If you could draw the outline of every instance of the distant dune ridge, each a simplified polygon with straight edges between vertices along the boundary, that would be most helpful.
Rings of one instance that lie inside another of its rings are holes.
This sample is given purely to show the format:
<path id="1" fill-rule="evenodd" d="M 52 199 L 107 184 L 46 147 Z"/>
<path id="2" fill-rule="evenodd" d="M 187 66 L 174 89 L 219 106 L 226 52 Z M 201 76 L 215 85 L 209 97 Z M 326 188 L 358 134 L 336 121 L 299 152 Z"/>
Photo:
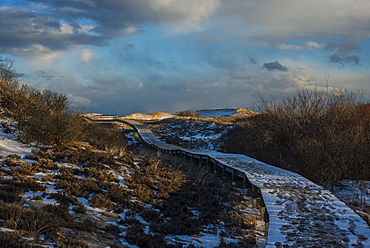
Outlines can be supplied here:
<path id="1" fill-rule="evenodd" d="M 189 111 L 197 114 L 195 116 L 204 118 L 211 117 L 227 117 L 244 116 L 248 116 L 257 114 L 256 112 L 252 111 L 242 108 L 216 108 L 212 109 L 208 109 Z M 169 118 L 174 118 L 180 112 L 176 113 L 155 112 L 157 113 L 134 113 L 123 117 L 121 118 L 131 119 L 135 119 L 148 120 L 157 119 L 159 120 Z"/>

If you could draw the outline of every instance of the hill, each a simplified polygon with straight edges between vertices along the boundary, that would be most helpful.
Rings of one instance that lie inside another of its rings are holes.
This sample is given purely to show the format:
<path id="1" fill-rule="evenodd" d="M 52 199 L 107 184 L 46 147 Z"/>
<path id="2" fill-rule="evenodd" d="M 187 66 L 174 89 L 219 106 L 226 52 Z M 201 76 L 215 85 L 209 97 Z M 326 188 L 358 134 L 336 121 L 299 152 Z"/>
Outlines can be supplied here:
<path id="1" fill-rule="evenodd" d="M 183 118 L 190 117 L 194 118 L 197 117 L 201 119 L 217 119 L 222 120 L 222 119 L 231 121 L 240 118 L 251 116 L 257 114 L 256 112 L 241 108 L 217 108 L 213 109 L 191 110 L 176 112 L 178 113 L 166 113 L 162 112 L 150 113 L 134 113 L 120 118 L 127 119 L 134 119 L 147 121 L 150 120 L 160 120 L 172 118 Z"/>

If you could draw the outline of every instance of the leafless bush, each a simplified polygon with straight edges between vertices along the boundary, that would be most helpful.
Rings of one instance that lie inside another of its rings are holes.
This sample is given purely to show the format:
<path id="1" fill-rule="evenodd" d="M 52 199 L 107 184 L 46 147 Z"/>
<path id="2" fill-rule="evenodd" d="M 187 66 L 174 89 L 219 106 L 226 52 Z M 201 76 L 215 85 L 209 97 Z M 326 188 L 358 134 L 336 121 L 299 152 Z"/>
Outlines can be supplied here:
<path id="1" fill-rule="evenodd" d="M 101 182 L 110 182 L 115 179 L 115 177 L 112 173 L 105 171 L 107 170 L 102 170 L 95 168 L 87 167 L 89 168 L 84 168 L 83 172 L 86 176 L 94 178 Z"/>
<path id="2" fill-rule="evenodd" d="M 85 206 L 83 204 L 79 203 L 78 202 L 77 206 L 75 206 L 71 209 L 76 213 L 85 214 L 87 210 Z"/>
<path id="3" fill-rule="evenodd" d="M 370 115 L 365 113 L 359 106 L 363 105 L 362 92 L 335 89 L 324 91 L 316 89 L 312 91 L 306 90 L 298 91 L 295 95 L 285 97 L 279 102 L 274 100 L 268 101 L 262 98 L 262 104 L 256 107 L 261 114 L 249 118 L 242 124 L 230 132 L 227 147 L 229 152 L 243 153 L 272 164 L 298 172 L 315 181 L 329 181 L 334 182 L 340 179 L 365 179 L 370 177 L 370 169 L 368 165 L 370 145 Z"/>
<path id="4" fill-rule="evenodd" d="M 25 239 L 24 240 L 20 234 L 13 232 L 0 232 L 0 247 L 15 248 L 30 248 L 34 247 L 33 245 L 28 242 Z"/>
<path id="5" fill-rule="evenodd" d="M 60 224 L 60 226 L 66 227 L 70 227 L 72 222 L 74 222 L 75 216 L 70 213 L 68 205 L 46 205 L 41 208 L 44 211 L 49 213 L 53 215 L 55 220 Z"/>
<path id="6" fill-rule="evenodd" d="M 14 185 L 8 184 L 10 185 L 4 185 L 0 186 L 0 199 L 6 203 L 10 203 L 19 202 L 20 200 L 20 194 L 24 192 L 21 188 Z"/>
<path id="7" fill-rule="evenodd" d="M 68 194 L 67 194 L 63 192 L 59 192 L 51 194 L 51 198 L 52 197 L 63 206 L 76 205 L 78 204 L 78 201 L 75 196 Z"/>
<path id="8" fill-rule="evenodd" d="M 56 245 L 58 247 L 63 248 L 67 248 L 71 247 L 76 248 L 87 248 L 89 247 L 85 242 L 81 240 L 72 232 L 69 232 L 64 235 L 64 236 L 57 240 Z"/>
<path id="9" fill-rule="evenodd" d="M 87 197 L 91 194 L 94 194 L 99 192 L 101 188 L 101 185 L 97 180 L 93 179 L 77 179 L 77 177 L 74 181 L 58 180 L 56 182 L 56 186 L 63 189 L 63 192 L 68 193 L 66 194 L 73 195 L 79 197 Z"/>
<path id="10" fill-rule="evenodd" d="M 11 180 L 2 180 L 3 186 L 2 190 L 3 189 L 9 188 L 14 190 L 16 192 L 22 191 L 25 192 L 29 190 L 35 192 L 41 192 L 46 190 L 46 187 L 42 185 L 41 184 L 41 183 L 30 178 L 24 177 L 20 177 L 22 178 L 14 178 Z"/>
<path id="11" fill-rule="evenodd" d="M 124 156 L 126 149 L 126 139 L 124 135 L 119 131 L 111 128 L 107 128 L 95 123 L 87 122 L 84 125 L 84 130 L 85 140 L 92 145 L 109 152 L 111 154 L 119 156 Z"/>
<path id="12" fill-rule="evenodd" d="M 38 158 L 36 162 L 33 165 L 36 167 L 40 167 L 40 168 L 48 170 L 48 169 L 53 170 L 58 169 L 59 167 L 59 165 L 55 164 L 53 161 L 53 160 L 45 158 Z"/>
<path id="13" fill-rule="evenodd" d="M 116 209 L 117 205 L 110 200 L 105 193 L 99 193 L 89 199 L 89 204 L 93 207 L 104 209 L 108 210 L 109 211 Z"/>
<path id="14" fill-rule="evenodd" d="M 27 162 L 23 163 L 18 163 L 20 164 L 16 167 L 12 167 L 9 173 L 9 174 L 14 176 L 25 175 L 33 175 L 38 172 L 40 172 L 40 167 L 39 169 L 38 165 L 31 164 Z"/>
<path id="15" fill-rule="evenodd" d="M 170 168 L 165 166 L 163 162 L 157 159 L 153 158 L 154 159 L 147 159 L 140 165 L 141 167 L 135 170 L 133 175 L 125 180 L 127 185 L 134 190 L 134 196 L 138 197 L 142 202 L 148 202 L 153 199 L 159 199 L 168 197 L 171 193 L 177 190 L 181 185 L 184 179 L 184 175 L 179 171 Z"/>
<path id="16" fill-rule="evenodd" d="M 12 204 L 7 204 L 1 203 L 0 206 L 1 213 L 1 217 L 5 222 L 5 226 L 11 229 L 21 231 L 25 236 L 32 237 L 35 242 L 40 235 L 44 234 L 51 238 L 59 237 L 60 229 L 59 222 L 55 219 L 53 214 L 46 212 L 41 209 L 31 209 L 23 208 L 19 206 Z"/>
<path id="17" fill-rule="evenodd" d="M 77 220 L 73 222 L 73 226 L 70 227 L 73 229 L 75 229 L 79 231 L 86 231 L 96 233 L 98 230 L 98 223 L 94 220 L 91 218 L 86 218 L 82 220 Z"/>

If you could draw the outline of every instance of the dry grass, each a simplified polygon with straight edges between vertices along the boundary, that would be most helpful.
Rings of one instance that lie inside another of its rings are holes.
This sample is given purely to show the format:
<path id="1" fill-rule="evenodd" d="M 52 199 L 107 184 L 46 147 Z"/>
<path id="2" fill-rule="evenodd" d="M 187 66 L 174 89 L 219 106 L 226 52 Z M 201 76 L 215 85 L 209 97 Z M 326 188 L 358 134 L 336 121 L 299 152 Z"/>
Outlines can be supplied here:
<path id="1" fill-rule="evenodd" d="M 253 230 L 256 226 L 256 219 L 236 209 L 236 204 L 243 205 L 243 197 L 239 194 L 229 194 L 234 191 L 230 186 L 226 186 L 213 176 L 200 167 L 193 164 L 188 164 L 180 160 L 166 161 L 180 166 L 179 167 L 166 169 L 166 173 L 172 173 L 174 178 L 179 178 L 178 173 L 182 173 L 181 180 L 178 180 L 179 184 L 173 184 L 165 190 L 158 202 L 151 200 L 154 209 L 143 207 L 139 214 L 150 224 L 150 232 L 166 235 L 168 234 L 177 235 L 194 235 L 198 234 L 203 230 L 203 226 L 211 224 L 216 224 L 221 220 L 226 224 L 228 232 L 224 235 L 230 237 L 237 237 L 246 244 L 253 244 L 256 242 Z M 137 172 L 138 177 L 132 176 L 132 180 L 136 184 L 130 186 L 137 189 L 139 184 L 141 186 L 140 191 L 142 195 L 138 196 L 145 199 L 150 193 L 152 189 L 156 190 L 156 185 L 160 180 L 158 176 L 164 171 L 160 166 L 153 166 L 154 160 L 149 160 L 147 166 L 139 168 Z M 134 217 L 130 217 L 122 221 L 129 226 L 128 236 L 130 240 L 131 234 L 136 239 L 148 240 L 148 236 L 142 233 L 143 228 Z M 130 232 L 136 231 L 135 236 Z M 144 175 L 150 175 L 149 179 Z M 138 244 L 132 241 L 132 244 Z"/>
<path id="2" fill-rule="evenodd" d="M 224 215 L 224 211 L 228 212 L 226 202 L 229 198 L 215 178 L 209 177 L 208 173 L 195 169 L 193 164 L 189 168 L 173 166 L 184 162 L 178 161 L 166 162 L 152 154 L 143 155 L 129 154 L 140 162 L 134 164 L 132 158 L 125 156 L 118 158 L 108 153 L 97 150 L 90 146 L 77 145 L 55 149 L 35 151 L 34 155 L 28 155 L 27 159 L 35 160 L 34 164 L 22 162 L 19 157 L 12 155 L 2 164 L 10 169 L 2 168 L 3 175 L 11 173 L 15 177 L 0 182 L 0 197 L 4 200 L 0 204 L 0 218 L 7 227 L 13 228 L 16 232 L 0 236 L 0 243 L 10 239 L 14 240 L 14 247 L 35 247 L 46 242 L 54 242 L 57 247 L 89 247 L 88 243 L 80 239 L 87 234 L 95 241 L 90 244 L 104 244 L 111 247 L 124 247 L 110 240 L 120 239 L 119 234 L 125 231 L 125 240 L 140 247 L 185 247 L 181 245 L 167 244 L 163 234 L 199 234 L 206 223 L 217 223 Z M 88 199 L 89 205 L 117 213 L 125 213 L 126 218 L 120 221 L 125 228 L 110 225 L 91 219 L 89 211 L 75 197 L 84 197 Z M 44 192 L 32 198 L 29 207 L 18 205 L 22 202 L 21 196 L 25 191 Z M 142 216 L 149 224 L 152 235 L 144 232 L 145 226 L 137 220 L 138 215 Z M 54 183 L 54 188 L 62 190 L 57 193 L 48 193 L 42 183 Z M 57 205 L 43 205 L 42 201 L 45 196 L 57 200 Z M 232 231 L 231 224 L 229 236 L 243 234 L 242 240 L 249 232 Z M 111 171 L 119 169 L 126 180 L 118 180 L 116 175 Z M 46 173 L 43 177 L 32 175 L 40 172 Z M 29 237 L 31 241 L 24 243 L 24 237 Z M 61 163 L 75 163 L 72 167 Z M 65 229 L 73 230 L 73 234 Z"/>
<path id="3" fill-rule="evenodd" d="M 24 208 L 20 206 L 14 204 L 10 204 L 0 203 L 0 216 L 4 221 L 6 227 L 15 231 L 19 235 L 31 238 L 32 242 L 37 242 L 40 235 L 43 235 L 50 239 L 54 240 L 58 238 L 60 234 L 60 223 L 53 214 L 47 212 L 42 209 L 38 209 Z"/>
<path id="4" fill-rule="evenodd" d="M 165 165 L 162 161 L 154 158 L 154 159 L 145 160 L 140 166 L 139 168 L 134 169 L 134 174 L 130 177 L 126 178 L 125 183 L 126 181 L 127 186 L 133 189 L 135 197 L 144 202 L 157 201 L 163 198 L 166 198 L 172 193 L 179 189 L 184 180 L 184 175 L 179 171 L 174 170 L 167 167 Z"/>

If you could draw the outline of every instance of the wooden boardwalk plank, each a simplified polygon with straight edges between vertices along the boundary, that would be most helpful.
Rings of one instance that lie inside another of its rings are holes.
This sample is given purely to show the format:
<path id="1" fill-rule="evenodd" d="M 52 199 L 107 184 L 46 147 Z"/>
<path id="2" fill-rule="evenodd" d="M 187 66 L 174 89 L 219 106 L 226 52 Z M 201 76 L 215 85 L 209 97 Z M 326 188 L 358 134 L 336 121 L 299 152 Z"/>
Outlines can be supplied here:
<path id="1" fill-rule="evenodd" d="M 175 145 L 167 144 L 159 139 L 151 132 L 150 128 L 134 120 L 126 120 L 116 119 L 133 127 L 139 134 L 142 140 L 150 146 L 165 152 L 184 154 L 188 157 L 213 163 L 215 167 L 222 168 L 222 172 L 230 172 L 233 178 L 239 177 L 248 181 L 252 188 L 262 210 L 266 209 L 265 219 L 268 230 L 267 240 L 264 246 L 271 247 L 370 247 L 370 228 L 362 218 L 327 190 L 296 173 L 272 166 L 251 158 L 244 155 L 223 153 L 210 150 L 197 150 L 185 149 Z"/>

